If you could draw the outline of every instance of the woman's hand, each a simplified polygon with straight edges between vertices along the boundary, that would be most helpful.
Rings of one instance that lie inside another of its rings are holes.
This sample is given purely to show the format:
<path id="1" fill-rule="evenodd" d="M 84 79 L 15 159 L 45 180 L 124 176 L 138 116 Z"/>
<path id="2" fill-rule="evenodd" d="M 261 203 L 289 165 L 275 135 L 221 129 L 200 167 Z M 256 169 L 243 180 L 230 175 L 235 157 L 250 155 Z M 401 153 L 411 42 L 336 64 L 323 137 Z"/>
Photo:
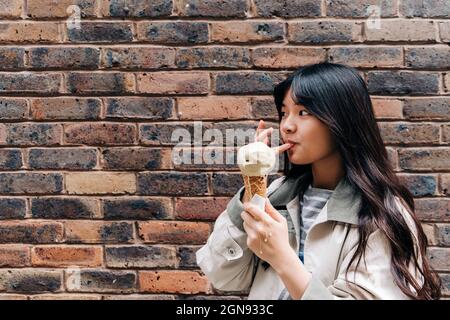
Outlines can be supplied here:
<path id="1" fill-rule="evenodd" d="M 265 212 L 249 202 L 244 202 L 244 211 L 240 214 L 244 221 L 243 225 L 247 235 L 247 245 L 258 257 L 267 262 L 276 270 L 280 270 L 287 258 L 292 258 L 292 254 L 295 254 L 294 250 L 290 247 L 287 221 L 285 217 L 283 216 L 273 207 L 268 199 L 266 199 Z"/>

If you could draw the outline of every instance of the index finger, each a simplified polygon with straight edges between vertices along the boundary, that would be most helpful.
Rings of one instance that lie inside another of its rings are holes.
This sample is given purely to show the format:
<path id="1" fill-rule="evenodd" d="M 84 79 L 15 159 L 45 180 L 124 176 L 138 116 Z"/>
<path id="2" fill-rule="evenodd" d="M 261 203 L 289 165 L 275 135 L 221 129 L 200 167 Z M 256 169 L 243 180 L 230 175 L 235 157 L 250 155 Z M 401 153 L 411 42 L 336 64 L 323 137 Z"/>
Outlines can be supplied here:
<path id="1" fill-rule="evenodd" d="M 277 154 L 279 154 L 290 149 L 293 145 L 292 143 L 286 143 L 282 145 L 277 147 L 273 147 L 273 148 Z"/>

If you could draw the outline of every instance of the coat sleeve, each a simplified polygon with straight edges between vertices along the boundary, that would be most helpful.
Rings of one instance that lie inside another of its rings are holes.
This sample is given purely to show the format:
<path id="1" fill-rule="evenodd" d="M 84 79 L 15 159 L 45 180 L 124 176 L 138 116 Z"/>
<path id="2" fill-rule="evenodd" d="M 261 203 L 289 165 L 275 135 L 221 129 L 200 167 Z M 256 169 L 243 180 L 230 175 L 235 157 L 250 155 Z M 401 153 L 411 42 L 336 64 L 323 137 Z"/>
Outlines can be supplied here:
<path id="1" fill-rule="evenodd" d="M 346 253 L 342 261 L 337 277 L 331 285 L 327 286 L 322 282 L 318 276 L 313 273 L 310 282 L 301 299 L 306 300 L 343 300 L 358 299 L 405 300 L 410 298 L 403 293 L 394 281 L 394 279 L 391 268 L 391 251 L 389 242 L 386 236 L 378 229 L 371 234 L 368 239 L 365 257 L 366 265 L 363 258 L 356 269 L 357 258 L 349 269 L 347 281 L 345 278 L 345 271 L 356 249 L 356 244 Z M 409 214 L 402 206 L 402 211 L 415 241 L 415 247 L 416 253 L 419 258 L 419 265 L 421 265 L 421 259 L 417 244 L 417 231 Z M 410 272 L 417 279 L 418 283 L 423 284 L 423 277 L 411 261 L 409 268 Z"/>
<path id="2" fill-rule="evenodd" d="M 250 289 L 253 281 L 253 277 L 256 270 L 257 258 L 247 245 L 247 235 L 243 227 L 243 221 L 240 215 L 244 209 L 241 199 L 245 191 L 243 186 L 229 202 L 225 211 L 220 214 L 215 223 L 213 230 L 208 239 L 206 244 L 196 252 L 196 260 L 198 265 L 205 274 L 211 283 L 216 289 L 224 291 L 244 291 Z M 268 189 L 268 193 L 273 189 L 273 185 L 279 182 L 280 178 L 272 182 Z"/>

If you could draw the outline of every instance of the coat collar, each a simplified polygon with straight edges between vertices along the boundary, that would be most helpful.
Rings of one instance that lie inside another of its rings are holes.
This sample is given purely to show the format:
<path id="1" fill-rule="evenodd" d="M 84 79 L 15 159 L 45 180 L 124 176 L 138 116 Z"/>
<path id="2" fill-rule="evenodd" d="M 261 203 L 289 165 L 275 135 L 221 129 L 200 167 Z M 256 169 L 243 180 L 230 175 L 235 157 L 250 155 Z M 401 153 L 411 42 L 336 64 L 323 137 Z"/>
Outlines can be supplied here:
<path id="1" fill-rule="evenodd" d="M 340 222 L 357 225 L 358 223 L 358 214 L 361 204 L 361 196 L 351 185 L 345 175 L 339 182 L 330 197 L 325 207 L 327 211 L 326 214 L 326 220 L 330 220 Z M 301 176 L 294 179 L 285 179 L 279 187 L 275 189 L 273 193 L 268 197 L 274 207 L 279 206 L 287 206 L 292 201 L 296 199 L 298 200 L 298 187 L 300 180 L 305 176 Z"/>

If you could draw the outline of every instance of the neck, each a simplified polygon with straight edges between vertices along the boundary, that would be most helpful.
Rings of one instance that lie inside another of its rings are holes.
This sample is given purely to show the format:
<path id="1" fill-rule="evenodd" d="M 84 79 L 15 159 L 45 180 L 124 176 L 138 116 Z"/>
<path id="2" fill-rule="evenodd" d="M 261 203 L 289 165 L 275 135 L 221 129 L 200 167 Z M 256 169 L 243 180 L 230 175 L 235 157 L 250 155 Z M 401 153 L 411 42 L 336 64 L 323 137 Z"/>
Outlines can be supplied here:
<path id="1" fill-rule="evenodd" d="M 337 150 L 329 155 L 311 164 L 313 178 L 312 187 L 325 189 L 334 190 L 337 185 L 344 175 L 345 174 L 344 169 L 342 162 L 342 158 Z"/>

